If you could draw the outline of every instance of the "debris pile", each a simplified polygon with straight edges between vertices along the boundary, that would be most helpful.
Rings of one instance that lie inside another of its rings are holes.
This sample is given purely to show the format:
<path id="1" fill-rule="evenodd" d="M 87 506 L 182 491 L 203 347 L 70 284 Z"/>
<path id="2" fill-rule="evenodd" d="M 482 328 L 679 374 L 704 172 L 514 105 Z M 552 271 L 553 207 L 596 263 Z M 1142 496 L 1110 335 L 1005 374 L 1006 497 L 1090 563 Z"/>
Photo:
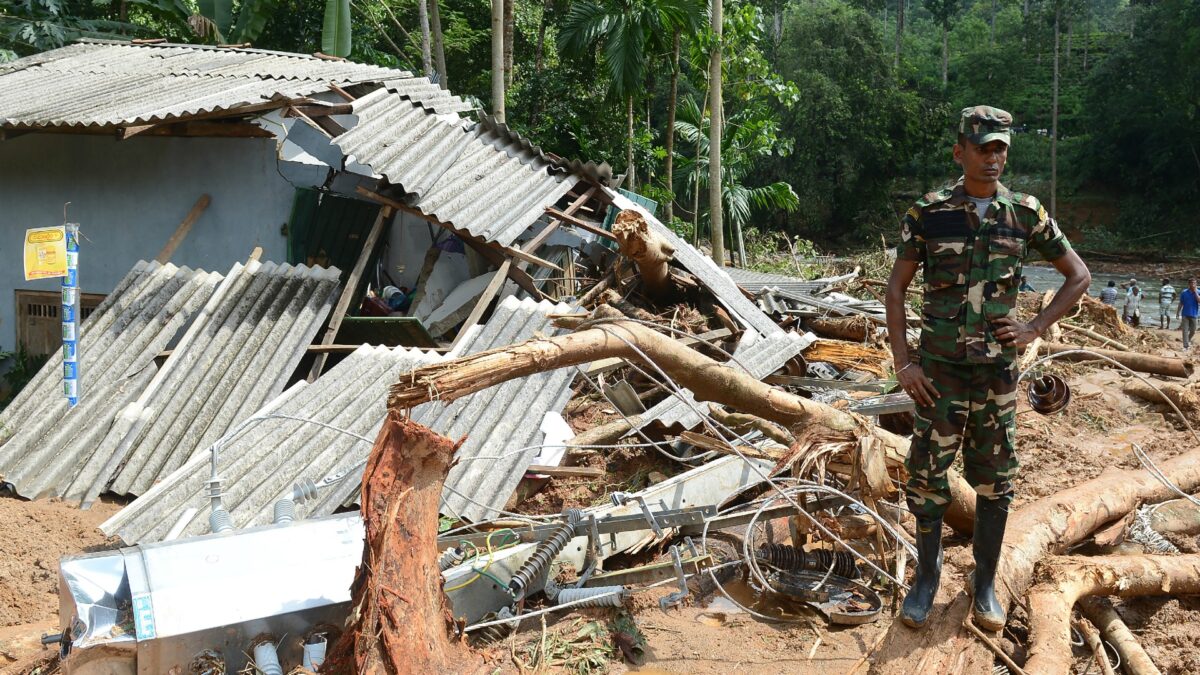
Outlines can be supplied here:
<path id="1" fill-rule="evenodd" d="M 84 344 L 101 334 L 130 360 L 126 387 L 97 387 L 97 414 L 108 415 L 88 453 L 66 465 L 79 468 L 39 478 L 37 494 L 63 494 L 91 502 L 103 490 L 140 496 L 100 527 L 135 548 L 63 562 L 67 607 L 104 619 L 65 636 L 67 658 L 82 664 L 94 646 L 119 651 L 139 642 L 160 642 L 151 670 L 219 661 L 223 668 L 307 664 L 323 672 L 491 672 L 495 645 L 558 613 L 583 611 L 576 638 L 506 652 L 520 663 L 619 656 L 635 663 L 646 657 L 638 616 L 648 605 L 670 610 L 716 595 L 752 618 L 852 626 L 887 620 L 905 590 L 915 549 L 902 489 L 913 403 L 895 389 L 878 286 L 858 271 L 824 280 L 783 280 L 720 269 L 640 207 L 609 188 L 576 188 L 547 214 L 578 233 L 550 258 L 569 263 L 570 279 L 531 275 L 537 293 L 492 282 L 440 333 L 451 340 L 430 349 L 361 345 L 313 370 L 300 361 L 323 324 L 343 319 L 338 272 L 252 263 L 224 277 L 142 264 L 85 327 Z M 952 643 L 967 663 L 1019 672 L 1060 672 L 1072 662 L 1071 626 L 1091 645 L 1109 643 L 1130 662 L 1151 659 L 1111 605 L 1087 596 L 1200 592 L 1193 561 L 1163 536 L 1200 531 L 1193 501 L 1145 509 L 1200 488 L 1200 458 L 1189 452 L 1157 465 L 1138 449 L 1139 468 L 1106 475 L 1026 504 L 1015 511 L 1000 573 L 1005 601 L 1030 604 L 1016 639 L 1001 643 L 963 622 L 969 604 L 953 579 L 943 584 L 937 617 L 922 634 L 892 624 L 877 641 L 873 672 L 906 672 L 945 657 L 938 645 Z M 1070 374 L 1066 359 L 1087 358 L 1132 374 L 1123 389 L 1131 396 L 1167 407 L 1183 426 L 1196 421 L 1200 398 L 1191 383 L 1162 381 L 1191 374 L 1187 360 L 1150 354 L 1104 307 L 1086 299 L 1027 359 L 1034 373 Z M 272 573 L 291 581 L 242 589 L 257 601 L 220 621 L 253 632 L 199 648 L 194 635 L 216 635 L 216 625 L 152 623 L 179 588 L 138 568 L 161 569 L 175 556 L 219 540 L 227 560 L 241 560 L 269 538 L 279 547 L 305 547 L 306 556 L 272 556 Z M 6 480 L 27 491 L 20 443 L 53 435 L 54 429 L 15 418 L 0 449 Z M 947 525 L 965 535 L 972 527 L 974 493 L 953 470 Z M 1157 557 L 1053 557 L 1088 541 L 1100 547 L 1130 542 Z M 182 308 L 170 336 L 138 327 L 171 303 Z M 315 596 L 303 570 L 319 558 L 323 579 Z M 18 399 L 17 412 L 52 404 L 46 400 Z M 1027 294 L 1021 310 L 1034 311 L 1048 299 Z M 612 208 L 611 228 L 586 218 Z M 53 374 L 42 374 L 29 391 L 52 388 Z M 487 277 L 504 282 L 512 257 Z M 1169 589 L 1150 577 L 1151 568 L 1170 577 Z M 921 319 L 910 313 L 908 338 L 914 338 Z M 84 594 L 88 582 L 105 592 Z"/>

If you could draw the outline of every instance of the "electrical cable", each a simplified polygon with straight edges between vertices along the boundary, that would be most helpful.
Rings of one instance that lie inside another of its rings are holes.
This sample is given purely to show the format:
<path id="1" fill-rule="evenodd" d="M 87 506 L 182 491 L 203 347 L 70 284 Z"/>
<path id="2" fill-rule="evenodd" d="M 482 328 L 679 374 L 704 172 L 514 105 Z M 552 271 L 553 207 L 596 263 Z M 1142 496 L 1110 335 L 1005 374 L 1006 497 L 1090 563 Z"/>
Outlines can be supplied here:
<path id="1" fill-rule="evenodd" d="M 491 626 L 516 622 L 561 610 L 568 609 L 579 605 L 592 603 L 598 599 L 625 593 L 636 593 L 645 591 L 668 584 L 678 583 L 677 576 L 634 589 L 615 590 L 594 596 L 561 604 L 522 614 L 517 616 L 476 623 L 465 627 L 462 632 L 470 632 Z M 741 561 L 733 561 L 707 569 L 710 571 L 714 571 L 741 564 Z M 685 578 L 694 577 L 701 572 L 684 573 Z"/>
<path id="2" fill-rule="evenodd" d="M 834 534 L 822 523 L 806 511 L 771 477 L 759 469 L 756 462 L 752 461 L 733 444 L 730 449 L 744 462 L 745 466 L 789 502 L 794 508 L 832 541 L 841 544 L 844 548 L 877 572 L 900 587 L 907 588 L 906 584 L 899 580 L 851 547 Z M 625 343 L 628 347 L 640 356 L 645 363 L 653 367 L 663 379 L 677 389 L 682 388 L 659 367 L 657 363 L 635 344 L 625 337 L 614 332 L 608 333 Z M 710 428 L 716 431 L 707 414 L 698 410 L 689 401 L 684 400 L 685 404 L 692 408 Z M 744 442 L 749 443 L 742 435 L 726 427 L 730 434 Z M 707 520 L 705 530 L 707 533 Z M 724 427 L 720 423 L 715 424 Z"/>

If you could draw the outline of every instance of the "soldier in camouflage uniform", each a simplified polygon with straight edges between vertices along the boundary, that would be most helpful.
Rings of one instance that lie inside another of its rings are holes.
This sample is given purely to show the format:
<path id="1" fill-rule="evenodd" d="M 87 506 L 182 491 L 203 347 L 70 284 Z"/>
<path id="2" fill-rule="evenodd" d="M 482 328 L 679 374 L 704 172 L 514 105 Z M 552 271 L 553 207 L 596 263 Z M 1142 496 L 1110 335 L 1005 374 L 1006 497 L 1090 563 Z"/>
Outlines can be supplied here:
<path id="1" fill-rule="evenodd" d="M 889 336 L 899 383 L 917 404 L 913 439 L 906 465 L 909 475 L 907 493 L 909 508 L 918 520 L 918 557 L 915 580 L 905 600 L 901 617 L 908 626 L 919 627 L 926 623 L 940 579 L 942 518 L 951 500 L 947 473 L 961 447 L 967 480 L 977 491 L 973 548 L 976 564 L 972 589 L 975 620 L 984 628 L 1000 631 L 1007 617 L 994 594 L 994 580 L 1018 463 L 1014 445 L 1017 372 L 1015 353 L 1065 314 L 1088 287 L 1091 275 L 1052 219 L 1035 197 L 1011 191 L 998 182 L 1007 158 L 1012 119 L 1008 112 L 984 105 L 962 110 L 954 156 L 964 175 L 954 184 L 923 196 L 906 214 L 902 222 L 902 239 L 888 286 L 887 305 Z M 1051 262 L 1067 279 L 1049 306 L 1027 325 L 1012 318 L 1024 262 L 1034 252 Z M 919 364 L 911 361 L 905 335 L 905 293 L 919 268 L 925 269 Z"/>

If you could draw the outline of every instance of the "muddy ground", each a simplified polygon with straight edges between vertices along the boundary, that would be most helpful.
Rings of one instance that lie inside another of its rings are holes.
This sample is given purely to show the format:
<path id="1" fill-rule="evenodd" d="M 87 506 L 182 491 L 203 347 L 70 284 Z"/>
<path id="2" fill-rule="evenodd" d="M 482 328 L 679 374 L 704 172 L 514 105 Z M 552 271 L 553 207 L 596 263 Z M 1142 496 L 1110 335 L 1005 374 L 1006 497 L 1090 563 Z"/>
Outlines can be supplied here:
<path id="1" fill-rule="evenodd" d="M 798 611 L 799 623 L 783 624 L 758 621 L 711 591 L 665 614 L 657 608 L 657 599 L 672 589 L 661 588 L 637 595 L 631 616 L 645 639 L 643 665 L 631 666 L 613 651 L 611 610 L 587 610 L 549 619 L 544 627 L 532 620 L 515 636 L 486 650 L 491 660 L 502 672 L 523 672 L 537 662 L 554 664 L 547 672 L 686 673 L 693 675 L 736 673 L 846 673 L 863 664 L 892 620 L 889 606 L 873 624 L 832 628 L 816 613 Z M 1015 507 L 1094 477 L 1109 468 L 1129 469 L 1139 466 L 1129 446 L 1137 441 L 1154 460 L 1164 460 L 1196 445 L 1188 431 L 1161 408 L 1131 399 L 1119 390 L 1126 377 L 1113 370 L 1092 365 L 1055 367 L 1067 376 L 1073 388 L 1073 402 L 1064 412 L 1049 418 L 1020 407 L 1018 435 L 1022 464 Z M 0 497 L 0 673 L 29 672 L 19 665 L 40 650 L 39 636 L 58 631 L 56 561 L 63 555 L 114 547 L 95 527 L 121 506 L 102 502 L 87 512 L 53 501 L 31 501 Z M 1119 611 L 1164 674 L 1200 673 L 1200 598 L 1136 600 L 1119 604 Z M 610 455 L 595 454 L 583 463 L 609 468 L 608 481 L 559 480 L 521 506 L 550 513 L 569 505 L 593 505 L 615 490 L 636 490 L 678 471 L 662 458 L 629 449 Z M 972 567 L 969 542 L 947 532 L 947 563 L 943 583 L 957 581 Z M 1180 355 L 1178 334 L 1143 328 L 1144 339 L 1163 355 Z M 608 421 L 614 414 L 593 406 L 572 421 L 582 426 Z M 1024 641 L 1024 617 L 1017 607 L 1005 636 L 1013 644 Z M 1077 649 L 1076 674 L 1088 668 L 1087 653 Z M 757 601 L 734 579 L 735 592 L 744 603 Z M 1200 541 L 1175 541 L 1184 550 L 1196 551 Z M 772 603 L 757 598 L 762 608 Z"/>

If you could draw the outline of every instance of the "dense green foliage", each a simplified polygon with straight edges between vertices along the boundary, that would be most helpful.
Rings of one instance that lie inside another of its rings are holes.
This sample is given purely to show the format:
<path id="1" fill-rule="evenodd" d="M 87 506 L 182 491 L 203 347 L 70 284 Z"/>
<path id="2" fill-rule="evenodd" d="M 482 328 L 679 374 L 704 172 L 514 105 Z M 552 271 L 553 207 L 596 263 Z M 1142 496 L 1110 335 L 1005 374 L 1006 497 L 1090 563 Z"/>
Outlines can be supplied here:
<path id="1" fill-rule="evenodd" d="M 1006 183 L 1043 197 L 1056 187 L 1061 221 L 1071 230 L 1103 243 L 1176 231 L 1176 240 L 1189 242 L 1200 197 L 1200 4 L 1195 0 L 726 0 L 724 37 L 725 115 L 723 186 L 728 223 L 827 241 L 877 241 L 877 232 L 894 233 L 898 212 L 917 194 L 956 174 L 949 153 L 958 109 L 983 102 L 1009 109 L 1018 120 Z M 714 43 L 704 0 L 513 0 L 513 65 L 507 96 L 507 122 L 556 154 L 606 161 L 623 173 L 632 155 L 638 191 L 661 201 L 674 198 L 675 216 L 704 230 L 707 208 L 708 55 Z M 418 71 L 422 62 L 418 4 L 430 0 L 0 0 L 0 59 L 28 54 L 82 37 L 166 37 L 177 42 L 252 42 L 263 48 L 307 52 L 351 49 L 351 58 Z M 454 91 L 490 108 L 490 1 L 441 0 L 439 7 L 448 82 Z M 1059 48 L 1058 183 L 1050 185 L 1056 25 Z M 666 177 L 667 133 L 674 133 L 673 181 Z M 676 31 L 680 37 L 677 96 L 671 89 Z M 1091 200 L 1108 206 L 1088 211 L 1074 205 Z M 678 114 L 672 130 L 667 122 L 674 103 Z M 321 35 L 327 16 L 337 30 Z M 900 8 L 904 30 L 897 41 Z"/>

